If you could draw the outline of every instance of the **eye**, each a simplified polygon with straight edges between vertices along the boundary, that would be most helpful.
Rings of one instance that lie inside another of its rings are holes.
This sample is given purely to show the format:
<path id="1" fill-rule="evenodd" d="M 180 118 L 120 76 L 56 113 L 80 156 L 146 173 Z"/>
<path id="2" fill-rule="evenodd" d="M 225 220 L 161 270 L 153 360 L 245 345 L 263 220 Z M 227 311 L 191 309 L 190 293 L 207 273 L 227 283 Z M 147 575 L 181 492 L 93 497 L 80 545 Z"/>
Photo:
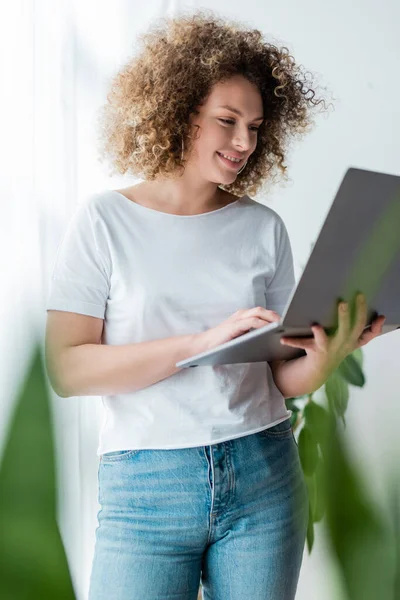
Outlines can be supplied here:
<path id="1" fill-rule="evenodd" d="M 218 120 L 228 124 L 234 124 L 235 122 L 236 121 L 230 120 L 219 118 Z M 254 131 L 258 131 L 259 128 L 257 127 L 252 127 L 250 128 Z"/>

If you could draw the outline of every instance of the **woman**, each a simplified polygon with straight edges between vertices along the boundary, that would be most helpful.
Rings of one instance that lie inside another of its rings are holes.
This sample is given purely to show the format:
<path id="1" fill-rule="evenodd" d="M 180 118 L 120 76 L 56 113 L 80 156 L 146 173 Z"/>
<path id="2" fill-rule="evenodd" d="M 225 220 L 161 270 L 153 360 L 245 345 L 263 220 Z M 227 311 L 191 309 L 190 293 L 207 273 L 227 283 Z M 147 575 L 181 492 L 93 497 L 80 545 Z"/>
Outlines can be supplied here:
<path id="1" fill-rule="evenodd" d="M 275 211 L 247 196 L 272 181 L 277 167 L 284 174 L 285 148 L 291 136 L 307 129 L 313 98 L 306 98 L 297 68 L 286 52 L 262 41 L 260 31 L 244 29 L 201 13 L 169 21 L 144 35 L 144 48 L 116 75 L 104 110 L 101 140 L 117 171 L 142 176 L 141 184 L 94 194 L 76 210 L 58 252 L 47 305 L 49 311 L 46 340 L 48 370 L 53 388 L 62 396 L 101 395 L 105 411 L 99 446 L 99 510 L 89 600 L 196 599 L 201 580 L 204 600 L 289 600 L 295 597 L 308 520 L 308 498 L 285 398 L 313 391 L 322 385 L 332 368 L 351 350 L 349 329 L 342 325 L 333 345 L 320 327 L 308 343 L 293 339 L 286 342 L 306 349 L 307 355 L 296 360 L 238 364 L 179 369 L 175 363 L 278 319 L 295 283 L 291 247 L 284 223 Z M 362 310 L 351 338 L 354 342 L 362 330 Z"/>

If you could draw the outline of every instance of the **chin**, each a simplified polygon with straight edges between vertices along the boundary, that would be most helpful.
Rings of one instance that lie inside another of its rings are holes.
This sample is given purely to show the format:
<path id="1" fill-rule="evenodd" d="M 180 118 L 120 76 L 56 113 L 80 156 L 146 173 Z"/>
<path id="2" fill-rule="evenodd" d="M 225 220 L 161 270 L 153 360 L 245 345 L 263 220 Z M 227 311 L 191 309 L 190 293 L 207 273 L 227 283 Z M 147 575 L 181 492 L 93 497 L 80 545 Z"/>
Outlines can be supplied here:
<path id="1" fill-rule="evenodd" d="M 236 177 L 237 179 L 237 175 L 236 173 L 232 173 L 232 174 L 227 173 L 227 174 L 224 179 L 225 182 L 230 182 L 235 181 Z"/>

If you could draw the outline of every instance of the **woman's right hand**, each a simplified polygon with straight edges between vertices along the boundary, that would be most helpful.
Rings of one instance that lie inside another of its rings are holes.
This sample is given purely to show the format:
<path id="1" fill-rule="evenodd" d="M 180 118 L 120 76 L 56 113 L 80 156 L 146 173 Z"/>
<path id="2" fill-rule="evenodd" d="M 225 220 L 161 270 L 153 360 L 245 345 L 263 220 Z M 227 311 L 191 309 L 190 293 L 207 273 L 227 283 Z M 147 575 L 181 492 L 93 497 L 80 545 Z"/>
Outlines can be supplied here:
<path id="1" fill-rule="evenodd" d="M 253 329 L 261 328 L 269 324 L 280 320 L 280 315 L 274 311 L 259 306 L 251 309 L 241 309 L 237 311 L 227 319 L 216 326 L 198 334 L 198 341 L 202 351 L 206 351 L 235 338 Z"/>

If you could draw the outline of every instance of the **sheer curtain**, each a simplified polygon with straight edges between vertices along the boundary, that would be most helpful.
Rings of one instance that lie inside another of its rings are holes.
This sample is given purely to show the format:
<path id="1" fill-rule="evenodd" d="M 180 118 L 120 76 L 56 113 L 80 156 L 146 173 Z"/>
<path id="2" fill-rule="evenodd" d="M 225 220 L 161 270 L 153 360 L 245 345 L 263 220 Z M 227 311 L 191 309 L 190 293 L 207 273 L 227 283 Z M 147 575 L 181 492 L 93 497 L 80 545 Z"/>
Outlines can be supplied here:
<path id="1" fill-rule="evenodd" d="M 102 189 L 129 185 L 132 181 L 127 178 L 108 177 L 108 168 L 98 161 L 96 138 L 96 111 L 105 100 L 109 79 L 121 63 L 130 55 L 139 28 L 146 28 L 148 21 L 174 11 L 174 6 L 148 2 L 143 6 L 138 3 L 58 0 L 17 0 L 9 3 L 1 25 L 1 132 L 1 216 L 0 221 L 2 290 L 0 307 L 1 329 L 0 347 L 2 359 L 1 377 L 0 442 L 4 444 L 7 425 L 18 384 L 28 365 L 32 342 L 39 337 L 43 342 L 46 318 L 45 306 L 55 253 L 71 216 L 86 194 Z M 77 598 L 84 599 L 87 595 L 97 520 L 97 443 L 102 414 L 101 399 L 96 397 L 59 398 L 49 386 L 53 411 L 59 485 L 58 492 L 58 519 Z"/>
<path id="2" fill-rule="evenodd" d="M 132 52 L 136 36 L 156 17 L 177 14 L 181 7 L 177 3 L 85 0 L 14 0 L 7 4 L 0 21 L 1 65 L 1 168 L 0 263 L 2 282 L 0 301 L 0 388 L 0 442 L 2 446 L 14 395 L 30 356 L 30 344 L 36 336 L 44 339 L 48 285 L 58 244 L 78 203 L 88 194 L 102 189 L 124 187 L 134 182 L 126 178 L 109 178 L 105 165 L 98 162 L 96 152 L 96 111 L 106 98 L 109 79 Z M 223 16 L 245 19 L 268 34 L 292 45 L 297 62 L 304 62 L 312 69 L 328 72 L 338 101 L 335 114 L 322 121 L 302 146 L 289 171 L 297 186 L 279 190 L 267 202 L 284 217 L 292 240 L 298 278 L 345 169 L 350 165 L 398 173 L 400 122 L 395 99 L 400 95 L 399 80 L 391 75 L 398 70 L 399 40 L 395 23 L 399 23 L 399 7 L 393 0 L 388 0 L 378 7 L 372 1 L 350 8 L 343 0 L 320 7 L 309 0 L 299 9 L 294 0 L 287 5 L 272 4 L 266 8 L 256 0 L 246 4 L 246 16 L 242 5 L 220 2 L 211 6 Z M 59 523 L 78 600 L 86 599 L 97 521 L 97 439 L 102 416 L 101 400 L 97 397 L 58 398 L 50 388 L 54 418 L 59 482 Z M 394 438 L 398 412 L 396 363 L 391 357 L 399 355 L 399 337 L 391 334 L 365 348 L 367 388 L 352 391 L 348 420 L 358 455 L 379 478 L 391 426 Z M 331 575 L 323 558 L 324 544 L 319 531 L 312 557 L 305 553 L 297 598 L 318 599 L 320 586 Z M 362 426 L 358 407 L 363 403 Z M 350 46 L 357 56 L 347 57 Z M 384 81 L 390 82 L 389 88 L 381 88 Z M 375 441 L 381 431 L 380 446 Z M 341 45 L 336 44 L 339 29 Z M 194 8 L 188 2 L 182 8 Z"/>

